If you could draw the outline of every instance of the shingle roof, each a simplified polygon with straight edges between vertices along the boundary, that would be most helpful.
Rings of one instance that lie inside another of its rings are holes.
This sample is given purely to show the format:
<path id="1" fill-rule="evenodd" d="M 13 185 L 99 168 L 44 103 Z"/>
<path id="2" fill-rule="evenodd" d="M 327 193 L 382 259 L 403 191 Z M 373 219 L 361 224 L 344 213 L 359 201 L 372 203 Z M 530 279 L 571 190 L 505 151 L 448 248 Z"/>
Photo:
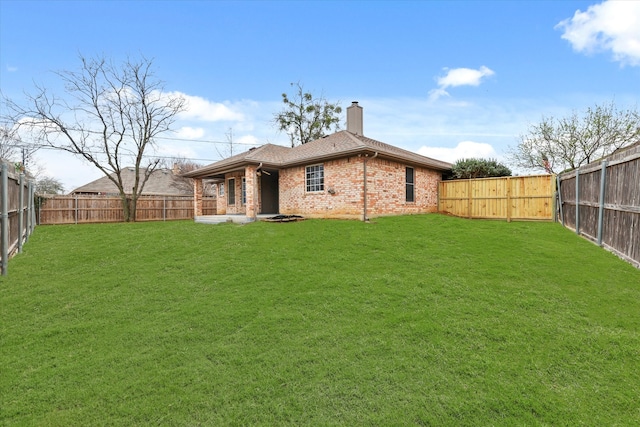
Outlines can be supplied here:
<path id="1" fill-rule="evenodd" d="M 145 185 L 143 190 L 142 195 L 157 195 L 176 196 L 193 195 L 193 190 L 192 184 L 182 176 L 176 175 L 170 170 L 166 169 L 157 169 L 151 175 Z M 77 188 L 70 193 L 75 194 L 87 193 L 94 194 L 98 193 L 107 194 L 117 194 L 118 190 L 115 184 L 105 176 L 82 186 Z M 127 194 L 130 193 L 135 181 L 135 170 L 132 166 L 122 169 L 121 174 L 123 181 L 123 187 L 130 190 Z M 144 169 L 140 169 L 140 175 L 144 173 Z"/>
<path id="2" fill-rule="evenodd" d="M 317 140 L 292 148 L 268 144 L 247 151 L 185 174 L 186 177 L 203 178 L 242 168 L 248 164 L 263 164 L 263 167 L 284 168 L 308 163 L 367 153 L 372 155 L 377 152 L 380 157 L 391 159 L 409 164 L 445 171 L 451 169 L 452 165 L 449 163 L 433 159 L 360 135 L 343 130 Z"/>

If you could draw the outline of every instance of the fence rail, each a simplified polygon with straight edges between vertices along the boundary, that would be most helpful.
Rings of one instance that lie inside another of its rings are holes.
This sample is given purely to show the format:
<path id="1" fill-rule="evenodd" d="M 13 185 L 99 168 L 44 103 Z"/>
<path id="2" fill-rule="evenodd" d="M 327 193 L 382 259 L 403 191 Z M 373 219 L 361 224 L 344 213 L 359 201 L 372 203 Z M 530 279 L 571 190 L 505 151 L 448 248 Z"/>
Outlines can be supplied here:
<path id="1" fill-rule="evenodd" d="M 578 234 L 611 251 L 640 269 L 640 145 L 611 156 L 600 163 L 586 165 L 576 170 L 558 176 L 561 221 L 565 227 L 575 230 Z"/>
<path id="2" fill-rule="evenodd" d="M 554 204 L 555 180 L 552 175 L 538 175 L 532 176 L 489 178 L 446 181 L 441 181 L 439 185 L 439 211 L 461 217 L 474 218 L 514 220 L 553 220 L 555 211 Z"/>
<path id="3" fill-rule="evenodd" d="M 0 183 L 0 226 L 1 230 L 0 247 L 0 267 L 2 275 L 7 275 L 8 260 L 11 256 L 22 251 L 23 244 L 27 241 L 35 226 L 34 205 L 33 201 L 34 189 L 33 182 L 27 179 L 24 173 L 15 173 L 15 167 L 1 160 Z"/>
<path id="4" fill-rule="evenodd" d="M 38 224 L 69 224 L 115 222 L 120 222 L 124 221 L 121 198 L 112 196 L 38 196 L 38 207 L 37 212 Z M 137 200 L 136 221 L 159 221 L 189 219 L 194 219 L 194 201 L 192 196 L 142 196 Z M 216 212 L 216 197 L 203 197 L 203 214 L 213 216 Z"/>

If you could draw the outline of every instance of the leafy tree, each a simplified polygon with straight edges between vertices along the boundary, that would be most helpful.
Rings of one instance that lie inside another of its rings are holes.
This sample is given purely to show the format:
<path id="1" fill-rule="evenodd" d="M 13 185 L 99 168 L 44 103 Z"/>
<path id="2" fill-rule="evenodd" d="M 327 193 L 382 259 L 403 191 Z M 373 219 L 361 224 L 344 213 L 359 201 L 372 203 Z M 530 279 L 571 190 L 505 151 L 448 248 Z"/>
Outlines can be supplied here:
<path id="1" fill-rule="evenodd" d="M 521 136 L 518 146 L 509 150 L 509 161 L 517 167 L 535 170 L 544 170 L 548 173 L 556 173 L 569 169 L 574 169 L 606 156 L 616 150 L 640 140 L 640 114 L 634 109 L 618 110 L 613 103 L 588 108 L 581 116 L 575 112 L 564 118 L 543 117 L 540 123 L 532 125 L 527 134 Z"/>
<path id="2" fill-rule="evenodd" d="M 318 139 L 325 135 L 325 131 L 339 130 L 339 115 L 343 109 L 337 104 L 329 103 L 323 96 L 315 97 L 310 93 L 304 91 L 304 87 L 299 83 L 291 83 L 291 86 L 295 87 L 295 92 L 292 98 L 284 92 L 282 95 L 284 106 L 283 110 L 274 116 L 274 121 L 279 131 L 283 131 L 287 133 L 290 139 L 292 147 Z"/>
<path id="3" fill-rule="evenodd" d="M 512 172 L 509 168 L 493 159 L 487 159 L 472 158 L 459 160 L 452 166 L 452 177 L 455 179 L 469 179 L 493 177 L 511 176 Z"/>
<path id="4" fill-rule="evenodd" d="M 35 186 L 35 192 L 39 194 L 64 194 L 64 187 L 62 183 L 57 179 L 52 177 L 45 176 L 36 179 Z"/>
<path id="5" fill-rule="evenodd" d="M 185 99 L 163 93 L 163 83 L 154 76 L 151 61 L 144 58 L 135 61 L 127 60 L 117 65 L 103 57 L 89 58 L 80 56 L 82 65 L 79 71 L 64 71 L 56 73 L 65 85 L 67 97 L 52 94 L 45 88 L 36 85 L 36 94 L 27 94 L 24 106 L 7 99 L 12 122 L 30 131 L 39 144 L 75 154 L 91 163 L 113 182 L 119 190 L 125 221 L 135 221 L 137 201 L 150 175 L 159 166 L 159 159 L 151 160 L 143 164 L 143 160 L 154 146 L 156 137 L 169 130 L 179 112 L 185 109 Z M 132 188 L 123 188 L 122 172 L 132 164 L 135 169 L 135 182 Z"/>

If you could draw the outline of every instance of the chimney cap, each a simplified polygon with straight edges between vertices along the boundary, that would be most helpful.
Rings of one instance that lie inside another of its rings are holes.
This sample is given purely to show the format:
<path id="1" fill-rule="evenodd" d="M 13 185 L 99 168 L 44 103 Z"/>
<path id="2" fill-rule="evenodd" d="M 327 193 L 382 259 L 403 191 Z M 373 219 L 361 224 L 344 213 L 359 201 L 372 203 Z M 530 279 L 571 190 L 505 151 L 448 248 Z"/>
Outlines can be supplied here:
<path id="1" fill-rule="evenodd" d="M 358 101 L 352 101 L 352 105 L 358 105 Z"/>

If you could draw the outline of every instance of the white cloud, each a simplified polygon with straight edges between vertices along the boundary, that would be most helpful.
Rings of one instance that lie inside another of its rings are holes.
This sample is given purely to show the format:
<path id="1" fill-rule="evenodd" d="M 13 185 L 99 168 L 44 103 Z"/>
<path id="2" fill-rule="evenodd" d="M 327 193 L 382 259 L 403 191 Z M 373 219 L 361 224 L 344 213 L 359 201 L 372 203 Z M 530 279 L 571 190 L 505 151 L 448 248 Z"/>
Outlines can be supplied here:
<path id="1" fill-rule="evenodd" d="M 14 66 L 7 66 L 6 68 L 7 72 L 14 73 L 12 72 L 17 72 L 18 70 L 18 68 Z"/>
<path id="2" fill-rule="evenodd" d="M 555 28 L 563 30 L 562 38 L 570 42 L 574 50 L 588 54 L 601 51 L 611 51 L 615 60 L 621 63 L 636 66 L 640 65 L 640 1 L 606 1 L 605 2 L 591 6 L 584 12 L 577 10 L 572 18 L 567 19 L 557 24 Z"/>
<path id="3" fill-rule="evenodd" d="M 235 143 L 249 145 L 256 145 L 260 144 L 260 142 L 258 138 L 253 135 L 245 135 L 233 140 Z"/>
<path id="4" fill-rule="evenodd" d="M 182 126 L 176 133 L 177 138 L 190 139 L 201 139 L 205 135 L 205 131 L 202 127 L 195 128 L 188 126 Z"/>
<path id="5" fill-rule="evenodd" d="M 465 86 L 479 86 L 483 78 L 491 76 L 495 74 L 494 71 L 485 66 L 481 66 L 478 70 L 468 68 L 444 69 L 447 73 L 446 75 L 437 79 L 437 82 L 439 87 L 430 91 L 429 96 L 430 100 L 435 100 L 442 96 L 449 96 L 449 93 L 445 90 L 450 87 Z"/>
<path id="6" fill-rule="evenodd" d="M 197 120 L 210 122 L 223 121 L 240 121 L 244 120 L 244 116 L 241 112 L 235 111 L 229 104 L 212 102 L 199 96 L 192 96 L 177 92 L 172 92 L 167 95 L 180 96 L 184 98 L 186 102 L 186 110 L 180 114 L 180 118 L 187 120 Z"/>
<path id="7" fill-rule="evenodd" d="M 439 147 L 431 147 L 423 146 L 418 151 L 419 154 L 435 159 L 453 163 L 460 159 L 477 158 L 497 158 L 497 154 L 495 150 L 490 144 L 471 141 L 461 141 L 455 148 Z"/>

